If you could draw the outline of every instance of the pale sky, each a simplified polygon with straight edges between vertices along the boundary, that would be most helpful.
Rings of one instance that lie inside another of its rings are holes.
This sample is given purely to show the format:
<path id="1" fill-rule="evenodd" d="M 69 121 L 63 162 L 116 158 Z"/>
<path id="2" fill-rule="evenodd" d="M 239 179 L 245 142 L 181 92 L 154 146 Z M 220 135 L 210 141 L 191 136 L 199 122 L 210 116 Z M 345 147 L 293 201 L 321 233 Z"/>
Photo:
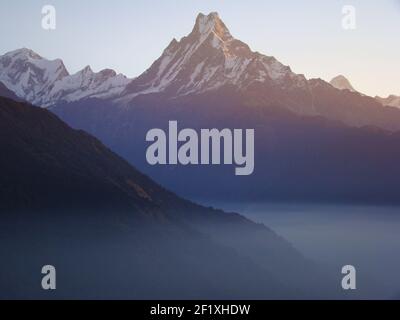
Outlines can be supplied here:
<path id="1" fill-rule="evenodd" d="M 390 94 L 400 95 L 400 0 L 302 0 L 195 0 L 44 0 L 0 0 L 0 54 L 25 46 L 50 59 L 61 58 L 71 74 L 89 64 L 95 72 L 109 67 L 130 77 L 137 76 L 148 68 L 174 37 L 178 39 L 189 33 L 199 12 L 207 13 L 217 11 L 230 30 L 233 36 L 245 42 L 255 51 L 274 56 L 283 63 L 290 66 L 295 72 L 305 74 L 307 78 L 319 77 L 328 80 L 341 73 L 349 78 L 355 88 L 365 94 L 386 96 Z M 55 6 L 57 13 L 57 27 L 55 31 L 44 31 L 41 26 L 41 7 L 48 4 Z M 356 9 L 357 29 L 345 31 L 342 26 L 342 9 L 343 5 L 353 5 Z"/>

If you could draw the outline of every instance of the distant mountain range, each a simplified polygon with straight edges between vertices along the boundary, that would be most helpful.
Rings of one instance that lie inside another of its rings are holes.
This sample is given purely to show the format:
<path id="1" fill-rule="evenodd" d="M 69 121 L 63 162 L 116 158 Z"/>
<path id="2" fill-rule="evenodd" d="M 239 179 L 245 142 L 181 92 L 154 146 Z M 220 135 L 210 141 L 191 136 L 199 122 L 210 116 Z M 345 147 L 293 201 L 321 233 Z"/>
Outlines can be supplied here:
<path id="1" fill-rule="evenodd" d="M 60 60 L 52 63 L 25 49 L 7 54 L 0 59 L 0 80 L 21 97 L 35 104 L 46 106 L 73 127 L 85 130 L 94 135 L 141 170 L 177 193 L 193 198 L 198 197 L 232 200 L 364 202 L 397 203 L 400 198 L 400 184 L 398 177 L 399 149 L 400 109 L 384 106 L 374 98 L 355 92 L 350 83 L 342 76 L 331 84 L 320 79 L 308 79 L 291 71 L 290 67 L 281 64 L 277 59 L 254 52 L 244 43 L 234 38 L 216 12 L 208 15 L 200 14 L 191 33 L 179 41 L 174 39 L 150 68 L 137 78 L 129 80 L 110 71 L 104 72 L 110 77 L 83 71 L 74 76 L 69 76 Z M 169 120 L 178 120 L 181 126 L 193 128 L 254 128 L 256 133 L 256 157 L 255 172 L 251 177 L 233 178 L 229 167 L 215 167 L 149 166 L 145 160 L 145 136 L 147 131 L 154 128 L 166 128 Z M 77 78 L 83 81 L 70 80 Z"/>
<path id="2" fill-rule="evenodd" d="M 400 108 L 400 96 L 391 95 L 386 98 L 382 98 L 378 96 L 376 97 L 375 97 L 382 105 L 386 106 L 390 106 Z"/>
<path id="3" fill-rule="evenodd" d="M 46 107 L 93 98 L 98 98 L 117 105 L 137 106 L 139 99 L 145 98 L 151 100 L 177 99 L 188 96 L 195 96 L 227 90 L 235 90 L 245 104 L 266 108 L 271 105 L 280 106 L 301 115 L 314 116 L 321 116 L 353 126 L 373 125 L 390 130 L 400 130 L 400 110 L 388 108 L 378 108 L 382 106 L 373 98 L 361 95 L 353 89 L 351 93 L 333 89 L 330 84 L 320 79 L 307 80 L 304 76 L 293 73 L 289 67 L 282 64 L 274 58 L 251 51 L 248 45 L 234 38 L 216 12 L 206 15 L 201 14 L 197 17 L 195 26 L 190 34 L 179 41 L 174 39 L 161 55 L 146 72 L 134 79 L 129 79 L 108 69 L 95 73 L 88 66 L 74 75 L 69 74 L 61 60 L 48 61 L 29 49 L 22 49 L 10 52 L 0 57 L 0 81 L 21 98 L 34 104 Z M 342 89 L 339 83 L 347 80 L 339 77 L 332 86 Z M 345 85 L 352 87 L 348 81 Z"/>
<path id="4" fill-rule="evenodd" d="M 46 107 L 61 102 L 59 101 L 67 102 L 76 101 L 90 97 L 95 97 L 108 98 L 120 94 L 125 87 L 130 81 L 125 76 L 116 74 L 115 71 L 107 69 L 94 74 L 89 66 L 71 76 L 66 69 L 63 62 L 59 59 L 52 61 L 47 60 L 31 50 L 25 48 L 7 53 L 0 57 L 0 82 L 2 82 L 11 90 L 16 93 L 19 97 L 36 105 Z"/>
<path id="5" fill-rule="evenodd" d="M 331 85 L 340 90 L 348 90 L 352 92 L 357 92 L 352 85 L 348 79 L 342 75 L 339 75 L 331 80 L 330 83 Z M 375 97 L 376 101 L 380 103 L 383 106 L 395 107 L 400 108 L 400 96 L 391 95 L 386 98 L 382 98 L 378 96 Z"/>
<path id="6" fill-rule="evenodd" d="M 46 298 L 46 292 L 36 285 L 37 278 L 29 270 L 36 270 L 43 261 L 56 264 L 61 270 L 57 279 L 62 284 L 52 296 L 60 298 L 204 298 L 266 298 L 332 296 L 333 292 L 313 283 L 311 291 L 306 283 L 323 276 L 314 265 L 301 256 L 291 245 L 264 226 L 256 224 L 239 215 L 200 206 L 180 198 L 161 187 L 108 149 L 98 140 L 81 131 L 73 130 L 48 111 L 5 98 L 0 98 L 0 165 L 2 172 L 0 176 L 0 229 L 1 233 L 0 256 L 7 257 L 7 263 L 0 268 L 2 287 L 0 297 L 27 298 Z M 329 278 L 320 278 L 321 283 L 329 283 Z"/>

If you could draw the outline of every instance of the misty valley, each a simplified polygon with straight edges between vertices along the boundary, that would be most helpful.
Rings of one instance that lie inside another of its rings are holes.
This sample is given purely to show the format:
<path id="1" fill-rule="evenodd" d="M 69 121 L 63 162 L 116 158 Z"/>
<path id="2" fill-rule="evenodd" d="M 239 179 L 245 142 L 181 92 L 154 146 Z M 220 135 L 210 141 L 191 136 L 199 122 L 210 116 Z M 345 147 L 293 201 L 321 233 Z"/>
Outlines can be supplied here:
<path id="1" fill-rule="evenodd" d="M 267 225 L 290 242 L 297 249 L 303 254 L 324 267 L 338 273 L 338 281 L 340 281 L 339 273 L 344 265 L 353 265 L 357 271 L 357 291 L 347 292 L 345 296 L 349 298 L 356 297 L 364 299 L 398 299 L 400 295 L 400 282 L 398 278 L 398 271 L 400 267 L 400 260 L 397 255 L 400 250 L 400 236 L 398 232 L 400 225 L 399 206 L 376 206 L 333 204 L 272 203 L 255 202 L 251 203 L 228 203 L 215 202 L 211 203 L 228 211 L 237 211 L 253 221 Z"/>

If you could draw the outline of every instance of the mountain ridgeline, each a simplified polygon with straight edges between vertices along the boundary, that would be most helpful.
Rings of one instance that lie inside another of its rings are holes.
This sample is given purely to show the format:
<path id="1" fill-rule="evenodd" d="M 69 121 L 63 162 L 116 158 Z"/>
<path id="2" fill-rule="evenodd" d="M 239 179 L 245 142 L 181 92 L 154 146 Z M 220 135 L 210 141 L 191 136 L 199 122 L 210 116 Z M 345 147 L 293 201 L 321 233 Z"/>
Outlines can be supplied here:
<path id="1" fill-rule="evenodd" d="M 29 49 L 25 48 L 17 50 L 11 51 L 0 57 L 0 82 L 4 83 L 8 89 L 14 92 L 21 98 L 35 105 L 46 107 L 57 103 L 61 101 L 68 102 L 76 101 L 90 97 L 97 97 L 108 98 L 120 93 L 130 81 L 124 76 L 109 69 L 102 70 L 96 73 L 88 66 L 76 73 L 71 75 L 65 67 L 63 61 L 59 59 L 53 60 L 48 60 Z"/>
<path id="2" fill-rule="evenodd" d="M 194 27 L 190 34 L 179 41 L 173 39 L 160 57 L 141 75 L 134 79 L 130 79 L 109 69 L 93 72 L 89 66 L 73 75 L 69 74 L 61 59 L 47 60 L 31 50 L 25 48 L 9 52 L 0 57 L 0 80 L 21 98 L 33 104 L 45 107 L 77 102 L 90 98 L 100 99 L 113 105 L 135 107 L 141 99 L 162 101 L 203 94 L 223 93 L 228 88 L 238 93 L 243 104 L 266 108 L 273 106 L 285 108 L 299 115 L 320 116 L 355 127 L 376 126 L 386 130 L 395 131 L 400 129 L 400 110 L 387 106 L 383 108 L 380 100 L 360 94 L 350 88 L 348 80 L 342 76 L 335 78 L 332 84 L 319 79 L 306 79 L 303 75 L 292 72 L 291 68 L 280 63 L 276 58 L 252 51 L 248 45 L 233 37 L 216 12 L 208 15 L 199 14 Z M 342 89 L 347 86 L 351 92 Z"/>
<path id="3" fill-rule="evenodd" d="M 386 103 L 357 92 L 343 76 L 337 78 L 331 84 L 320 79 L 306 79 L 303 75 L 297 74 L 274 58 L 251 50 L 247 44 L 233 37 L 216 12 L 208 15 L 199 14 L 191 33 L 179 40 L 173 39 L 158 59 L 142 74 L 134 79 L 128 79 L 110 70 L 93 73 L 88 67 L 77 75 L 69 75 L 60 60 L 49 61 L 26 49 L 14 51 L 0 58 L 0 80 L 22 98 L 48 108 L 73 127 L 91 133 L 132 164 L 167 188 L 185 197 L 219 200 L 258 201 L 398 203 L 400 198 L 400 183 L 398 178 L 400 114 L 400 108 L 381 105 Z M 233 175 L 230 166 L 150 166 L 146 161 L 146 133 L 153 128 L 166 129 L 170 120 L 177 121 L 182 128 L 255 129 L 255 170 L 253 175 L 239 178 Z"/>

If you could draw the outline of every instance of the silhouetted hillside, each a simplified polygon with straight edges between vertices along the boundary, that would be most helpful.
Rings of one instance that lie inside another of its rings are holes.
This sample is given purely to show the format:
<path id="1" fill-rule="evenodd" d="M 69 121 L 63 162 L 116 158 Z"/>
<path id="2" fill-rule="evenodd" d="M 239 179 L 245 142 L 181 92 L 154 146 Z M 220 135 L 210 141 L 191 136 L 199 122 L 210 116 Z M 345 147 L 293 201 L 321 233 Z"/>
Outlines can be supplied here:
<path id="1" fill-rule="evenodd" d="M 0 81 L 0 97 L 3 97 L 12 99 L 16 101 L 23 101 L 19 98 L 18 98 L 16 94 L 10 90 Z"/>
<path id="2" fill-rule="evenodd" d="M 2 262 L 8 260 L 1 268 L 2 297 L 9 298 L 195 298 L 262 298 L 332 296 L 335 286 L 325 287 L 329 280 L 285 241 L 263 225 L 258 225 L 237 214 L 224 212 L 196 205 L 180 198 L 162 188 L 105 147 L 96 139 L 81 131 L 73 130 L 48 111 L 0 97 L 0 163 L 1 235 L 0 254 Z M 58 273 L 58 289 L 53 294 L 40 289 L 40 268 L 47 264 L 55 265 Z M 317 285 L 308 286 L 311 279 L 320 279 Z"/>

